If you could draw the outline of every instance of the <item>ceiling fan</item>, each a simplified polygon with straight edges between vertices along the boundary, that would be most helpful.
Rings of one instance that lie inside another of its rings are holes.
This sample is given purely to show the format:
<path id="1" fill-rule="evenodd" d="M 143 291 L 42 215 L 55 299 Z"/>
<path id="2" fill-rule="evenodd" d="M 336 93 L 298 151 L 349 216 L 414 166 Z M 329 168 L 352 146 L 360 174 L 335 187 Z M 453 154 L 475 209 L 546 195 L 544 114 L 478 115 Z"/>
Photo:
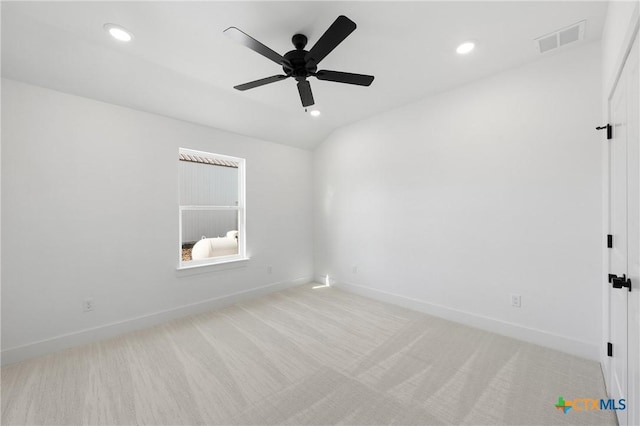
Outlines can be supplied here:
<path id="1" fill-rule="evenodd" d="M 332 24 L 309 51 L 304 50 L 307 43 L 307 37 L 302 34 L 296 34 L 291 38 L 295 49 L 288 52 L 283 56 L 279 54 L 235 27 L 227 28 L 224 32 L 227 36 L 282 66 L 284 74 L 275 75 L 239 85 L 233 87 L 238 90 L 243 91 L 292 77 L 297 80 L 297 85 L 303 108 L 315 104 L 310 84 L 307 78 L 311 76 L 323 80 L 365 86 L 370 86 L 375 76 L 327 70 L 317 70 L 318 64 L 350 34 L 356 29 L 356 24 L 348 18 L 341 14 Z"/>

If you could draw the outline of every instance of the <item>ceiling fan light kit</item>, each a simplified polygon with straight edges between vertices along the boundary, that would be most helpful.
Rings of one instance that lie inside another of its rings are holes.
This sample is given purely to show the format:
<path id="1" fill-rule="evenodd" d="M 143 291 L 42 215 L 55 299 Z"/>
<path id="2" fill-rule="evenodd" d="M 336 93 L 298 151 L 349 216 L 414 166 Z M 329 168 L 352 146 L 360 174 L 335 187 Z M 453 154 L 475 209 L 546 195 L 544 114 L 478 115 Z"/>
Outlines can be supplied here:
<path id="1" fill-rule="evenodd" d="M 317 70 L 318 64 L 348 36 L 356 29 L 356 24 L 348 18 L 341 14 L 332 24 L 309 51 L 305 50 L 308 39 L 304 34 L 296 34 L 291 38 L 295 49 L 288 52 L 283 56 L 274 51 L 237 28 L 232 26 L 223 31 L 227 36 L 280 65 L 285 73 L 272 76 L 235 86 L 234 88 L 242 91 L 262 86 L 292 77 L 297 80 L 297 86 L 302 105 L 305 108 L 315 104 L 310 84 L 307 78 L 312 77 L 322 80 L 362 86 L 370 86 L 375 76 L 327 70 Z"/>

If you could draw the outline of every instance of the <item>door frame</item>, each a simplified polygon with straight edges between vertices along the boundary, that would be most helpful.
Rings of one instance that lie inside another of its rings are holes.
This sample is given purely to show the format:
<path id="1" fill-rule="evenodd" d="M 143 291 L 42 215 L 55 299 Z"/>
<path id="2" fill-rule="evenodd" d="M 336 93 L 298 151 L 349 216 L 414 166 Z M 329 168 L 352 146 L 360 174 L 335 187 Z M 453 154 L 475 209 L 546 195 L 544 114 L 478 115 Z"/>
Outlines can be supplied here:
<path id="1" fill-rule="evenodd" d="M 610 197 L 609 188 L 610 168 L 609 145 L 604 133 L 603 138 L 605 142 L 602 149 L 603 178 L 603 233 L 602 244 L 603 268 L 601 280 L 602 284 L 602 327 L 601 362 L 606 388 L 608 393 L 610 389 L 611 361 L 607 354 L 607 342 L 609 342 L 610 325 L 610 285 L 608 281 L 608 275 L 610 271 L 609 256 L 607 245 L 607 235 L 610 231 Z M 622 73 L 624 66 L 631 51 L 634 41 L 640 30 L 640 5 L 634 8 L 633 16 L 615 62 L 615 68 L 614 76 L 609 82 L 605 82 L 603 100 L 604 104 L 603 111 L 607 121 L 611 115 L 610 106 L 612 97 Z M 626 401 L 640 401 L 640 394 L 636 394 L 640 386 L 631 386 L 632 377 L 628 377 L 627 382 L 628 392 Z M 640 417 L 640 406 L 636 404 L 627 404 L 629 422 L 637 421 Z M 640 370 L 640 352 L 637 357 L 627 356 L 628 372 L 632 362 L 639 364 L 633 367 L 634 372 Z M 638 290 L 629 294 L 635 297 L 640 297 Z M 634 330 L 640 331 L 640 323 Z M 628 328 L 627 333 L 631 332 L 635 328 Z"/>

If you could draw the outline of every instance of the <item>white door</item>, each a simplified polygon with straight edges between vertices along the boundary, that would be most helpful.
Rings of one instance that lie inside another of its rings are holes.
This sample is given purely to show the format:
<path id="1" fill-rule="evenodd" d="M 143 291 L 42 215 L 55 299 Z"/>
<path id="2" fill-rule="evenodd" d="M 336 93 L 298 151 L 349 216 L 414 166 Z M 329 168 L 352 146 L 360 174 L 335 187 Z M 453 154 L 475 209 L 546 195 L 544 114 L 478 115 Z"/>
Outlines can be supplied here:
<path id="1" fill-rule="evenodd" d="M 640 147 L 638 139 L 638 43 L 637 38 L 625 64 L 619 80 L 609 101 L 610 122 L 613 127 L 613 137 L 609 142 L 609 206 L 610 230 L 613 235 L 613 246 L 609 251 L 609 271 L 611 283 L 609 287 L 609 340 L 613 345 L 613 353 L 609 370 L 609 387 L 610 397 L 616 400 L 625 399 L 629 409 L 616 411 L 620 425 L 628 425 L 630 411 L 634 422 L 637 408 L 630 398 L 629 390 L 637 398 L 637 390 L 634 384 L 635 377 L 630 376 L 629 362 L 636 362 L 637 352 L 634 347 L 636 339 L 630 338 L 633 345 L 629 346 L 630 334 L 640 333 L 640 328 L 634 318 L 638 317 L 637 304 L 632 303 L 638 296 L 640 281 Z M 631 285 L 632 292 L 625 285 Z M 635 366 L 631 366 L 631 371 L 635 370 Z"/>
<path id="2" fill-rule="evenodd" d="M 627 81 L 627 113 L 626 128 L 628 159 L 627 165 L 628 175 L 628 266 L 629 276 L 632 282 L 632 292 L 628 292 L 627 334 L 628 338 L 627 353 L 627 422 L 631 425 L 640 425 L 640 47 L 637 35 L 623 71 Z"/>
<path id="3" fill-rule="evenodd" d="M 626 126 L 622 119 L 626 114 L 626 81 L 621 78 L 617 85 L 609 104 L 610 122 L 613 127 L 613 138 L 609 140 L 610 206 L 610 229 L 613 236 L 613 246 L 609 251 L 609 274 L 615 275 L 621 278 L 628 276 L 627 259 L 628 261 L 627 206 L 627 149 Z M 627 392 L 627 293 L 626 288 L 614 289 L 612 284 L 609 284 L 609 340 L 613 346 L 613 355 L 610 366 L 610 397 L 616 400 L 626 398 Z M 627 425 L 625 413 L 618 413 L 620 425 Z"/>

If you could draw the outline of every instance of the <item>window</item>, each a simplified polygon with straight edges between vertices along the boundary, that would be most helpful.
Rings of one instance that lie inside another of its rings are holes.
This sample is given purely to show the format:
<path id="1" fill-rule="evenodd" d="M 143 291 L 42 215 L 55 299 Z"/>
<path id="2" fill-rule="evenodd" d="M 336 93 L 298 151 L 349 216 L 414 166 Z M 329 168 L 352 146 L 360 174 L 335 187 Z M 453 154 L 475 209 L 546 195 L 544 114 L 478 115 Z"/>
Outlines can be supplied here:
<path id="1" fill-rule="evenodd" d="M 180 181 L 179 208 L 179 268 L 185 268 L 222 263 L 246 259 L 245 242 L 245 159 L 180 148 L 178 157 Z"/>

